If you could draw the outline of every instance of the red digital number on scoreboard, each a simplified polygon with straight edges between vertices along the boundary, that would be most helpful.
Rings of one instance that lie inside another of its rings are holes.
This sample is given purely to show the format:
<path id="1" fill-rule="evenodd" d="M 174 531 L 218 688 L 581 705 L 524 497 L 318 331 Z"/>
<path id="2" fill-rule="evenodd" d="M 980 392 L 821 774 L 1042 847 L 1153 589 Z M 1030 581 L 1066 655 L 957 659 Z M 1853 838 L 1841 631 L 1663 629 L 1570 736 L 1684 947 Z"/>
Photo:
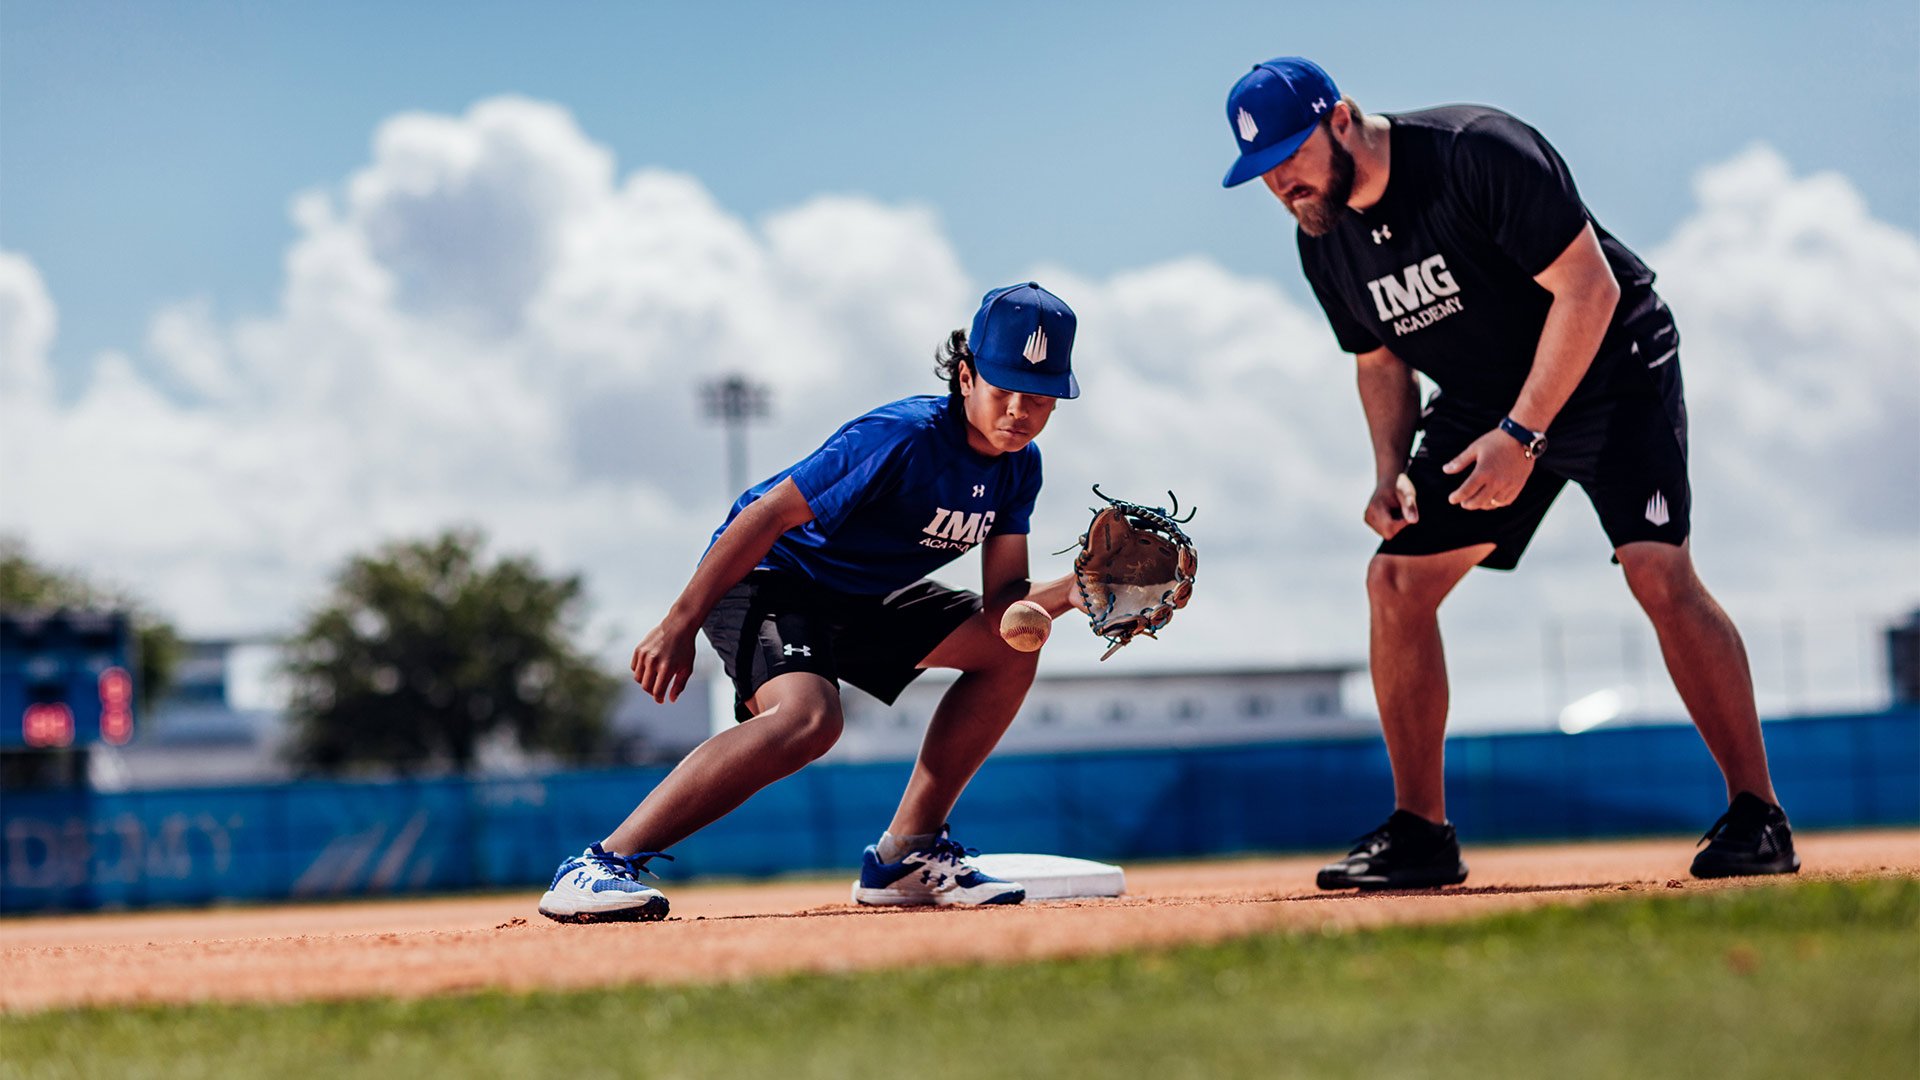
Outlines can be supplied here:
<path id="1" fill-rule="evenodd" d="M 133 733 L 132 702 L 132 679 L 124 669 L 111 666 L 100 674 L 98 682 L 101 711 L 100 727 L 102 738 L 110 744 L 123 745 L 129 741 Z"/>
<path id="2" fill-rule="evenodd" d="M 22 717 L 22 733 L 27 745 L 37 747 L 54 747 L 71 745 L 74 735 L 74 719 L 71 711 L 64 703 L 45 703 L 28 706 Z"/>

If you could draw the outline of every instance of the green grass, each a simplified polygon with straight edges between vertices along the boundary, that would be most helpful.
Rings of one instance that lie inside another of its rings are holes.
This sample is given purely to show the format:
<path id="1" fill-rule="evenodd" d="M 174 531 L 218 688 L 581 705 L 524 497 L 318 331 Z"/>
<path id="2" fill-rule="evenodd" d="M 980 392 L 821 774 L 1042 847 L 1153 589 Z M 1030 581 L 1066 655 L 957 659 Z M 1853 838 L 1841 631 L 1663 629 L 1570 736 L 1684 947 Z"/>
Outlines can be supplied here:
<path id="1" fill-rule="evenodd" d="M 1034 1077 L 1523 1076 L 1527 1077 L 1920 1076 L 1920 881 L 1897 879 L 1696 893 L 1542 910 L 1456 925 L 1331 934 L 1271 934 L 1221 944 L 1053 963 L 782 978 L 734 985 L 264 1007 L 93 1009 L 0 1019 L 0 1077 L 382 1076 L 667 1077 L 744 1076 L 844 1078 L 869 1075 Z M 555 962 L 596 963 L 587 951 Z"/>

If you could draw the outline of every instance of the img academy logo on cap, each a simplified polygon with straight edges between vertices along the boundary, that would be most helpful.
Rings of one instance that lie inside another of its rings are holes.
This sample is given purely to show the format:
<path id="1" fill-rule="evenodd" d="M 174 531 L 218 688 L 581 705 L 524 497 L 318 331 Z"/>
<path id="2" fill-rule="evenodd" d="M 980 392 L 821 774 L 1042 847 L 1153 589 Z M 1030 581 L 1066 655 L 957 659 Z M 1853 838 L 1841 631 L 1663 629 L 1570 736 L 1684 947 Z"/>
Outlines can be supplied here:
<path id="1" fill-rule="evenodd" d="M 1029 363 L 1038 365 L 1047 359 L 1047 341 L 1044 328 L 1038 327 L 1029 336 L 1022 354 Z"/>
<path id="2" fill-rule="evenodd" d="M 997 289 L 986 294 L 972 324 L 968 339 L 978 375 L 993 387 L 1014 392 L 1072 399 L 1080 393 L 1069 363 L 1078 319 L 1065 303 L 1033 281 Z"/>
<path id="3" fill-rule="evenodd" d="M 1261 63 L 1236 83 L 1228 97 L 1226 115 L 1235 132 L 1240 155 L 1223 179 L 1223 186 L 1232 187 L 1259 176 L 1287 160 L 1309 138 L 1322 118 L 1339 99 L 1339 92 L 1326 72 L 1310 60 L 1298 57 L 1281 57 Z"/>

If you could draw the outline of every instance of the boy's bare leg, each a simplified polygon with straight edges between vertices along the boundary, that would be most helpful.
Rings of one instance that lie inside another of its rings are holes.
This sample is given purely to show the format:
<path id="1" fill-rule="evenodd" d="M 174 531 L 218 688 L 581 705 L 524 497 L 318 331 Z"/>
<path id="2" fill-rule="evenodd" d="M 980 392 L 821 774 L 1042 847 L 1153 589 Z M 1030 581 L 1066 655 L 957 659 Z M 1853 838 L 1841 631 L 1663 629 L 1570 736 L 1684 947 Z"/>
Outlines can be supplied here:
<path id="1" fill-rule="evenodd" d="M 951 668 L 963 672 L 935 708 L 908 784 L 887 832 L 897 837 L 935 833 L 941 829 L 966 786 L 996 746 L 1024 700 L 1034 678 L 1039 654 L 1014 651 L 982 614 L 977 614 L 953 632 L 920 663 L 921 668 Z"/>
<path id="2" fill-rule="evenodd" d="M 795 672 L 769 679 L 748 703 L 754 718 L 709 738 L 684 759 L 601 844 L 608 851 L 623 854 L 665 850 L 732 811 L 758 791 L 795 772 L 830 749 L 839 738 L 843 723 L 839 690 L 833 682 L 813 673 Z"/>

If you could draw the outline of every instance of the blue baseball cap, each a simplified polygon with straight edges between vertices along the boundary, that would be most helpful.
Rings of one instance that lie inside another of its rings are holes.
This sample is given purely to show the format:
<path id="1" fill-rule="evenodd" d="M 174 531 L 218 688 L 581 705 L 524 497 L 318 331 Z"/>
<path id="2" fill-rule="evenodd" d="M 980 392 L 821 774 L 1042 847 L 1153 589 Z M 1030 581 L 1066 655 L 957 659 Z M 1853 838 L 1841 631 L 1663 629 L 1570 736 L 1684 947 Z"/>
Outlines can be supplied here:
<path id="1" fill-rule="evenodd" d="M 1312 61 L 1299 57 L 1279 57 L 1257 65 L 1234 85 L 1227 100 L 1226 113 L 1241 153 L 1223 180 L 1223 187 L 1233 187 L 1259 176 L 1287 160 L 1309 138 L 1323 116 L 1340 100 L 1338 89 L 1325 71 Z"/>
<path id="2" fill-rule="evenodd" d="M 988 291 L 975 315 L 968 340 L 977 372 L 989 385 L 1014 392 L 1070 399 L 1078 397 L 1079 387 L 1069 365 L 1078 318 L 1064 302 L 1035 282 L 1028 282 Z"/>

